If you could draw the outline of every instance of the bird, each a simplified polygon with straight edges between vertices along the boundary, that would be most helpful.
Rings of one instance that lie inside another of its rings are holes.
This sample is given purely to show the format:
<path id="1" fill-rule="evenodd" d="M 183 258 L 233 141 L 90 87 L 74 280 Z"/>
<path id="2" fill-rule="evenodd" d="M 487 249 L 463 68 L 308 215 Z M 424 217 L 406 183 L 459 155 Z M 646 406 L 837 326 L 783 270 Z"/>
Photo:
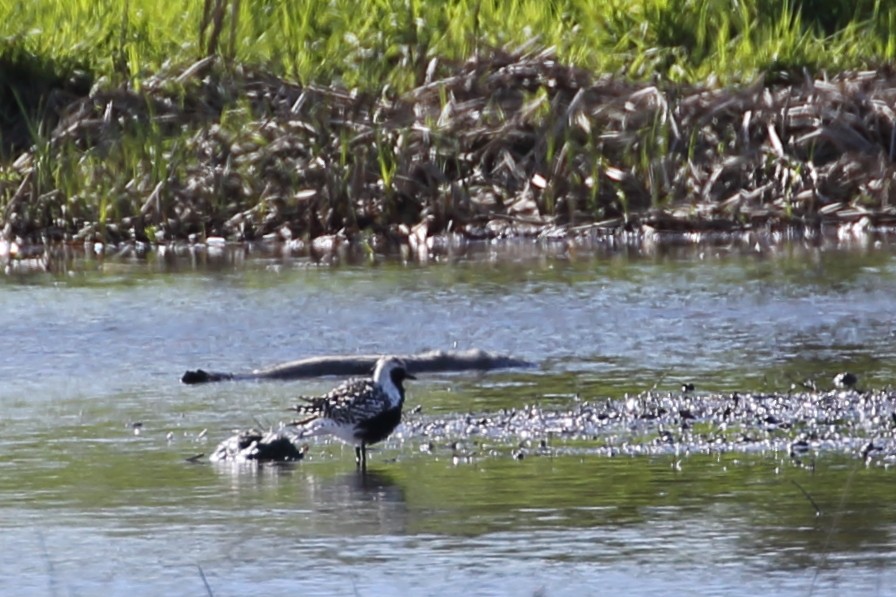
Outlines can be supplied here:
<path id="1" fill-rule="evenodd" d="M 355 446 L 356 463 L 362 470 L 366 470 L 368 446 L 386 439 L 399 424 L 405 399 L 404 379 L 417 379 L 409 373 L 403 359 L 389 356 L 380 358 L 376 363 L 372 377 L 349 379 L 322 396 L 297 398 L 303 403 L 294 405 L 291 409 L 308 417 L 291 422 L 295 426 L 303 428 L 303 435 L 330 434 L 344 442 Z"/>
<path id="2" fill-rule="evenodd" d="M 212 462 L 245 462 L 249 461 L 268 462 L 285 462 L 302 460 L 307 449 L 307 445 L 298 446 L 292 437 L 282 432 L 263 432 L 252 429 L 240 431 L 219 444 L 214 453 L 208 458 Z"/>
<path id="3" fill-rule="evenodd" d="M 839 389 L 854 389 L 858 382 L 858 377 L 854 374 L 850 372 L 840 372 L 833 379 L 834 386 Z"/>

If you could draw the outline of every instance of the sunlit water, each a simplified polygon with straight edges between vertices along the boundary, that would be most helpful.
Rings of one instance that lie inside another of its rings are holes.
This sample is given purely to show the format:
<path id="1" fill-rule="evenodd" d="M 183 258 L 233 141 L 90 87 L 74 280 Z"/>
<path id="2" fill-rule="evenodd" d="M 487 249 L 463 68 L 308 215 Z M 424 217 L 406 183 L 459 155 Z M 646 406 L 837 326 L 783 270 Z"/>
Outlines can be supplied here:
<path id="1" fill-rule="evenodd" d="M 156 263 L 87 264 L 70 274 L 0 280 L 0 326 L 6 346 L 0 366 L 0 593 L 6 595 L 279 595 L 473 595 L 692 594 L 886 595 L 896 593 L 896 510 L 892 504 L 893 471 L 838 454 L 820 454 L 814 471 L 797 467 L 782 453 L 709 454 L 662 458 L 609 458 L 552 449 L 515 461 L 511 445 L 484 445 L 468 459 L 400 432 L 373 454 L 370 475 L 357 476 L 350 448 L 314 441 L 307 461 L 288 466 L 253 467 L 186 462 L 187 457 L 208 452 L 234 429 L 278 423 L 295 394 L 324 391 L 336 380 L 182 386 L 178 376 L 190 367 L 235 372 L 312 355 L 478 347 L 532 360 L 537 368 L 472 375 L 434 375 L 409 384 L 409 406 L 422 405 L 424 416 L 496 410 L 528 403 L 562 407 L 577 399 L 616 398 L 650 388 L 673 390 L 688 380 L 704 391 L 780 390 L 810 378 L 825 388 L 839 370 L 856 372 L 866 387 L 888 386 L 895 372 L 896 261 L 888 250 L 845 253 L 794 250 L 760 257 L 550 259 L 446 264 L 321 267 L 302 262 L 263 261 L 172 273 Z"/>

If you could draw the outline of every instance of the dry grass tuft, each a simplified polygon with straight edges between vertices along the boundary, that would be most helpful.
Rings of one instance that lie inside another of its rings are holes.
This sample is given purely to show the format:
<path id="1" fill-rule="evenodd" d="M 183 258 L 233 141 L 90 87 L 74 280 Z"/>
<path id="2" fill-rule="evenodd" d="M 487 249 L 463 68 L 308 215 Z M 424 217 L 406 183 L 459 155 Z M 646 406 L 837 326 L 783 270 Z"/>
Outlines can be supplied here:
<path id="1" fill-rule="evenodd" d="M 859 72 L 726 89 L 628 82 L 560 64 L 549 50 L 492 50 L 460 63 L 431 59 L 422 85 L 401 96 L 350 93 L 337 88 L 295 84 L 258 69 L 226 65 L 214 56 L 146 78 L 141 87 L 94 91 L 60 108 L 58 123 L 46 139 L 18 157 L 0 180 L 5 235 L 33 241 L 50 238 L 120 242 L 132 239 L 165 242 L 195 235 L 241 240 L 334 237 L 374 239 L 378 246 L 419 241 L 449 231 L 474 239 L 552 233 L 590 225 L 668 230 L 735 230 L 760 226 L 817 226 L 865 219 L 871 225 L 895 225 L 894 196 L 896 141 L 896 78 L 890 70 Z M 89 199 L 102 192 L 104 201 Z"/>

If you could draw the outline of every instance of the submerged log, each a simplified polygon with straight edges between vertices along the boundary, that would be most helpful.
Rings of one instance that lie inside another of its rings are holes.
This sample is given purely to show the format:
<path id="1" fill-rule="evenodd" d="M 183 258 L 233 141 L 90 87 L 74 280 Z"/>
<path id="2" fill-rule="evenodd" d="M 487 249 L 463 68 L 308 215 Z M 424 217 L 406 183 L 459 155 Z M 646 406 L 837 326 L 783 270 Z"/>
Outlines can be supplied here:
<path id="1" fill-rule="evenodd" d="M 291 380 L 327 376 L 357 376 L 370 374 L 376 362 L 383 355 L 352 355 L 350 356 L 329 356 L 313 357 L 276 365 L 246 373 L 211 372 L 200 369 L 186 371 L 180 380 L 185 384 L 195 384 L 222 381 L 253 380 Z M 481 371 L 517 367 L 532 367 L 533 363 L 505 355 L 492 353 L 477 349 L 471 349 L 464 351 L 430 351 L 414 355 L 397 355 L 405 361 L 409 373 L 416 374 L 443 372 L 455 372 L 475 370 Z"/>

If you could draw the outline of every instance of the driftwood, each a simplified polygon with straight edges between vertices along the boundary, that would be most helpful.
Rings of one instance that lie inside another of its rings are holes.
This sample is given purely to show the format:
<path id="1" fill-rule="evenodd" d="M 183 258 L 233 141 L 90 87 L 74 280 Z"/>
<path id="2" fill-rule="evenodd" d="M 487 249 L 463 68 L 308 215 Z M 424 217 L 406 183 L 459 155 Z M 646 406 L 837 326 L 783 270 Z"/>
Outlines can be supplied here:
<path id="1" fill-rule="evenodd" d="M 325 376 L 353 376 L 370 374 L 376 362 L 383 355 L 353 355 L 351 356 L 333 356 L 313 357 L 281 364 L 247 373 L 235 373 L 209 372 L 201 369 L 186 371 L 180 380 L 186 384 L 196 384 L 209 382 L 247 380 L 291 380 Z M 477 349 L 462 351 L 430 351 L 414 355 L 398 355 L 405 361 L 408 371 L 413 374 L 478 370 L 488 370 L 518 367 L 531 367 L 532 363 L 505 355 L 496 354 Z"/>

